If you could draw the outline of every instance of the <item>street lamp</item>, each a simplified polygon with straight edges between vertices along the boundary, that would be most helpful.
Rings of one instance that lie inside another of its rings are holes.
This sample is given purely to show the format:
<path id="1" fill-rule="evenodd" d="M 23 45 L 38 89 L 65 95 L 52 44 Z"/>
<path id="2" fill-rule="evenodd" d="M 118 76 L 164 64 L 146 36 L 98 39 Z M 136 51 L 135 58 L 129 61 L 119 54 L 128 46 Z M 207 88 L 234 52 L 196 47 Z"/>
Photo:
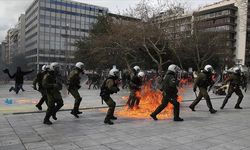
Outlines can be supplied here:
<path id="1" fill-rule="evenodd" d="M 70 58 L 69 54 L 70 50 L 69 49 L 69 42 L 68 44 L 69 36 L 68 34 L 69 24 L 66 24 L 66 30 L 65 28 L 66 37 L 65 35 L 66 39 L 65 44 L 66 48 L 65 55 L 65 61 L 66 65 L 65 74 L 68 75 L 69 71 L 69 67 L 70 69 L 69 64 L 69 56 Z"/>

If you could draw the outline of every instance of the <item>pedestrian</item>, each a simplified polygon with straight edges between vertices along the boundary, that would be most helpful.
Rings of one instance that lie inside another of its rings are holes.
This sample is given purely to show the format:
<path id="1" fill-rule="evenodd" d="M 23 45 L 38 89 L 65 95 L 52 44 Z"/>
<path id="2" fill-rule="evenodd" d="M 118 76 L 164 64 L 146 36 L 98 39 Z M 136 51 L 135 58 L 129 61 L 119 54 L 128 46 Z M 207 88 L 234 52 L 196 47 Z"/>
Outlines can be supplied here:
<path id="1" fill-rule="evenodd" d="M 107 104 L 109 108 L 107 112 L 107 114 L 104 121 L 105 124 L 113 125 L 114 123 L 110 120 L 117 120 L 117 117 L 114 116 L 114 112 L 115 110 L 116 104 L 110 96 L 112 94 L 117 93 L 120 89 L 118 87 L 119 77 L 118 79 L 119 71 L 119 70 L 115 68 L 114 68 L 109 71 L 109 75 L 108 77 L 103 83 L 101 87 L 101 90 L 100 95 L 103 101 Z"/>
<path id="2" fill-rule="evenodd" d="M 237 103 L 236 104 L 234 108 L 237 109 L 242 109 L 242 107 L 240 107 L 241 101 L 242 103 L 243 97 L 244 97 L 240 88 L 240 86 L 243 86 L 245 89 L 244 85 L 245 81 L 244 80 L 245 78 L 241 75 L 241 71 L 239 67 L 234 67 L 233 69 L 233 73 L 229 75 L 229 79 L 228 77 L 226 81 L 225 79 L 225 83 L 226 83 L 230 82 L 229 86 L 228 93 L 225 98 L 221 107 L 220 108 L 220 109 L 224 109 L 225 106 L 229 99 L 232 95 L 235 91 L 235 93 L 238 97 Z"/>
<path id="3" fill-rule="evenodd" d="M 49 65 L 43 65 L 42 67 L 42 71 L 38 73 L 36 77 L 33 81 L 33 88 L 34 90 L 38 90 L 40 92 L 42 96 L 38 103 L 37 102 L 36 107 L 39 109 L 37 110 L 42 110 L 42 105 L 45 101 L 47 104 L 47 97 L 46 92 L 42 85 L 42 81 L 44 76 L 46 75 L 44 74 L 47 74 L 49 70 Z M 38 83 L 38 89 L 37 88 L 36 84 L 37 85 Z"/>
<path id="4" fill-rule="evenodd" d="M 211 114 L 213 114 L 217 112 L 213 107 L 209 96 L 207 91 L 209 86 L 209 90 L 210 90 L 214 83 L 213 79 L 212 81 L 212 77 L 213 67 L 210 65 L 206 65 L 201 73 L 198 74 L 197 78 L 194 83 L 193 90 L 193 91 L 196 94 L 197 85 L 199 89 L 199 93 L 198 95 L 191 105 L 188 107 L 193 111 L 195 111 L 195 106 L 199 103 L 203 96 L 205 98 L 207 105 Z"/>
<path id="5" fill-rule="evenodd" d="M 157 115 L 167 106 L 169 102 L 173 104 L 174 106 L 174 116 L 173 120 L 176 121 L 183 121 L 183 119 L 179 117 L 180 109 L 180 105 L 178 101 L 177 102 L 178 92 L 178 86 L 179 82 L 177 79 L 177 75 L 180 69 L 177 65 L 176 65 L 173 64 L 168 67 L 168 70 L 163 80 L 162 86 L 161 90 L 162 90 L 163 97 L 162 102 L 156 109 L 153 113 L 150 114 L 150 115 L 155 121 L 158 120 Z"/>
<path id="6" fill-rule="evenodd" d="M 56 120 L 57 120 L 56 114 L 64 104 L 63 105 L 63 100 L 61 95 L 60 90 L 62 90 L 62 83 L 58 82 L 58 79 L 57 79 L 60 75 L 59 73 L 60 69 L 59 64 L 56 62 L 54 62 L 50 64 L 50 69 L 46 75 L 44 77 L 42 83 L 42 85 L 46 91 L 47 95 L 48 102 L 47 104 L 48 106 L 44 120 L 43 124 L 51 125 L 52 123 L 50 120 L 51 115 L 53 119 Z"/>
<path id="7" fill-rule="evenodd" d="M 129 85 L 130 89 L 130 95 L 127 103 L 130 109 L 133 109 L 135 105 L 136 108 L 140 108 L 139 107 L 140 98 L 135 94 L 141 90 L 141 85 L 142 87 L 144 76 L 145 78 L 145 73 L 141 71 L 142 72 L 139 72 L 136 76 L 132 76 L 134 77 L 132 78 Z"/>
<path id="8" fill-rule="evenodd" d="M 21 70 L 21 67 L 18 66 L 17 69 L 16 73 L 15 73 L 12 75 L 10 74 L 8 69 L 3 70 L 4 73 L 7 73 L 10 78 L 15 80 L 15 84 L 14 88 L 13 85 L 9 90 L 10 93 L 12 90 L 15 91 L 16 94 L 18 94 L 21 88 L 22 91 L 26 91 L 23 88 L 24 76 L 33 72 L 35 70 L 27 71 L 26 72 Z"/>
<path id="9" fill-rule="evenodd" d="M 81 78 L 80 75 L 83 74 L 84 74 L 84 64 L 82 62 L 78 62 L 75 64 L 75 68 L 70 72 L 68 79 L 68 89 L 69 93 L 73 96 L 75 100 L 74 104 L 74 108 L 72 109 L 71 114 L 75 116 L 77 118 L 79 118 L 78 114 L 82 114 L 83 113 L 79 111 L 80 104 L 82 100 L 82 98 L 79 93 L 78 91 L 81 87 L 80 82 Z"/>

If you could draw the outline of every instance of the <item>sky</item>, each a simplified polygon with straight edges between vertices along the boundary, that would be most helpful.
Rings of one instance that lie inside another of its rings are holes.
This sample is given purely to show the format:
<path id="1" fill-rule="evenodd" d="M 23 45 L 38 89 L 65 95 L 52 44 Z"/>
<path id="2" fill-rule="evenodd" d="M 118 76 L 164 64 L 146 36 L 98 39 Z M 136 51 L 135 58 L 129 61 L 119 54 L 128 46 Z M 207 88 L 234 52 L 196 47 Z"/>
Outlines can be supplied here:
<path id="1" fill-rule="evenodd" d="M 0 42 L 3 41 L 8 29 L 15 26 L 21 13 L 24 13 L 25 11 L 32 2 L 34 0 L 0 0 Z M 130 7 L 135 7 L 135 5 L 141 0 L 73 0 L 76 1 L 106 7 L 108 8 L 110 12 L 115 13 L 121 13 L 125 10 Z M 187 6 L 193 9 L 197 9 L 198 7 L 216 2 L 221 0 L 183 0 L 183 1 L 187 2 Z M 157 0 L 151 0 L 154 4 Z"/>

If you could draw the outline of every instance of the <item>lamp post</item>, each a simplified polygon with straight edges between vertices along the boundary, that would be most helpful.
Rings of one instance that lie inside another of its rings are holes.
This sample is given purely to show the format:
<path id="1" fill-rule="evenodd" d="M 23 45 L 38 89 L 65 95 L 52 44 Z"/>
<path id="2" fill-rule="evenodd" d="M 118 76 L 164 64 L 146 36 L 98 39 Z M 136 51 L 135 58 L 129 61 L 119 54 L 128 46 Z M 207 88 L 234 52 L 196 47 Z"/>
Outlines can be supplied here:
<path id="1" fill-rule="evenodd" d="M 65 35 L 66 39 L 65 44 L 66 48 L 65 55 L 65 67 L 66 67 L 65 71 L 65 75 L 68 75 L 69 69 L 69 59 L 68 61 L 69 57 L 69 50 L 70 52 L 69 47 L 69 42 L 68 44 L 69 36 L 68 34 L 69 24 L 66 24 L 66 28 L 65 31 L 66 37 Z"/>

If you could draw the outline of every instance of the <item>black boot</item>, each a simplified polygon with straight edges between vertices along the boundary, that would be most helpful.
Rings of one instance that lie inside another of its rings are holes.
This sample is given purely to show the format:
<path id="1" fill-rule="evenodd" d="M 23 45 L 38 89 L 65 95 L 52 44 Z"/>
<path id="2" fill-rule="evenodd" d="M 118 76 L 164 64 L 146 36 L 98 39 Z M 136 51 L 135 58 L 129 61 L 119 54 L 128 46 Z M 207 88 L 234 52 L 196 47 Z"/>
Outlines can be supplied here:
<path id="1" fill-rule="evenodd" d="M 109 125 L 113 125 L 114 123 L 109 119 L 105 118 L 104 123 Z"/>
<path id="2" fill-rule="evenodd" d="M 190 105 L 189 107 L 192 111 L 196 111 L 194 107 L 195 106 Z"/>
<path id="3" fill-rule="evenodd" d="M 237 105 L 233 108 L 238 109 L 244 109 L 238 105 Z"/>
<path id="4" fill-rule="evenodd" d="M 185 120 L 179 117 L 178 118 L 174 118 L 174 121 L 183 121 Z"/>
<path id="5" fill-rule="evenodd" d="M 152 118 L 156 121 L 159 119 L 155 116 L 157 115 L 150 114 L 151 118 Z"/>
<path id="6" fill-rule="evenodd" d="M 48 119 L 50 118 L 49 115 L 46 114 L 46 115 L 43 122 L 44 124 L 51 125 L 53 123 Z"/>
<path id="7" fill-rule="evenodd" d="M 37 109 L 41 111 L 42 110 L 42 106 L 40 105 L 36 105 L 37 108 L 39 108 Z"/>
<path id="8" fill-rule="evenodd" d="M 79 117 L 76 110 L 74 108 L 71 112 L 71 114 L 77 118 L 79 118 Z"/>
<path id="9" fill-rule="evenodd" d="M 44 120 L 44 122 L 43 123 L 48 125 L 52 125 L 52 122 L 49 120 Z"/>
<path id="10" fill-rule="evenodd" d="M 77 109 L 77 114 L 82 114 L 82 112 L 78 110 Z"/>
<path id="11" fill-rule="evenodd" d="M 215 114 L 217 111 L 218 110 L 214 110 L 213 108 L 209 110 L 211 114 Z"/>
<path id="12" fill-rule="evenodd" d="M 52 117 L 54 120 L 57 120 L 56 114 L 53 114 Z"/>
<path id="13" fill-rule="evenodd" d="M 9 90 L 10 93 L 14 88 L 12 86 Z"/>

